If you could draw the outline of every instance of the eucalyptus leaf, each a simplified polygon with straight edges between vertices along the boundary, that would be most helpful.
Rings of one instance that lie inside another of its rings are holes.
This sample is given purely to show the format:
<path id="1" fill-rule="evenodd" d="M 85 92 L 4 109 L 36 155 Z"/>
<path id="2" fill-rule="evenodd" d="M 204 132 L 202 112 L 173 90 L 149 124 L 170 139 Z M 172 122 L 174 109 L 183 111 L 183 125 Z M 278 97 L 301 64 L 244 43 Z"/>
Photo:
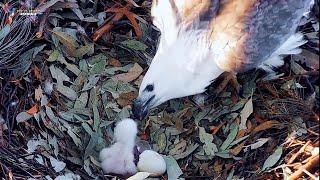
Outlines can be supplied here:
<path id="1" fill-rule="evenodd" d="M 282 145 L 278 147 L 273 154 L 269 156 L 266 160 L 263 165 L 262 171 L 266 170 L 266 169 L 271 167 L 275 165 L 279 160 L 281 157 L 283 150 L 283 145 Z"/>
<path id="2" fill-rule="evenodd" d="M 148 47 L 148 46 L 141 42 L 133 39 L 131 40 L 126 40 L 121 42 L 121 44 L 133 50 L 138 50 L 145 51 Z"/>
<path id="3" fill-rule="evenodd" d="M 48 158 L 50 158 L 50 162 L 56 172 L 60 172 L 61 171 L 66 167 L 66 163 L 62 162 L 63 161 L 58 161 L 58 160 L 51 156 Z"/>
<path id="4" fill-rule="evenodd" d="M 168 180 L 184 180 L 184 178 L 179 178 L 183 173 L 179 166 L 177 162 L 173 157 L 173 156 L 168 155 L 170 156 L 163 156 L 164 159 L 166 163 L 167 169 Z"/>
<path id="5" fill-rule="evenodd" d="M 246 129 L 247 127 L 246 128 L 247 119 L 253 112 L 253 107 L 252 98 L 250 98 L 245 105 L 243 109 L 240 113 L 241 122 L 239 126 L 239 130 Z"/>
<path id="6" fill-rule="evenodd" d="M 230 128 L 230 132 L 223 144 L 221 145 L 220 150 L 226 150 L 236 137 L 237 135 L 238 129 L 238 125 L 235 123 L 233 123 Z"/>
<path id="7" fill-rule="evenodd" d="M 187 150 L 180 154 L 172 156 L 177 160 L 182 159 L 188 156 L 196 150 L 199 146 L 199 144 L 194 144 L 194 145 L 187 149 Z"/>
<path id="8" fill-rule="evenodd" d="M 94 87 L 97 83 L 99 81 L 100 77 L 98 74 L 93 74 L 95 75 L 90 75 L 88 79 L 88 82 L 86 83 L 81 91 L 85 91 L 89 90 Z"/>
<path id="9" fill-rule="evenodd" d="M 76 101 L 74 105 L 74 108 L 85 108 L 87 104 L 89 96 L 88 92 L 82 92 L 78 98 L 77 97 Z"/>
<path id="10" fill-rule="evenodd" d="M 206 154 L 210 156 L 216 155 L 214 154 L 217 152 L 218 152 L 217 146 L 212 142 L 213 140 L 213 136 L 211 134 L 207 133 L 206 132 L 204 128 L 203 127 L 199 127 L 199 135 L 200 141 L 204 143 L 203 148 Z"/>
<path id="11" fill-rule="evenodd" d="M 16 117 L 17 123 L 25 122 L 26 121 L 33 117 L 32 115 L 26 112 L 20 112 Z"/>
<path id="12" fill-rule="evenodd" d="M 158 143 L 159 153 L 161 153 L 165 150 L 166 146 L 166 135 L 163 133 L 161 133 L 158 138 L 157 145 Z"/>

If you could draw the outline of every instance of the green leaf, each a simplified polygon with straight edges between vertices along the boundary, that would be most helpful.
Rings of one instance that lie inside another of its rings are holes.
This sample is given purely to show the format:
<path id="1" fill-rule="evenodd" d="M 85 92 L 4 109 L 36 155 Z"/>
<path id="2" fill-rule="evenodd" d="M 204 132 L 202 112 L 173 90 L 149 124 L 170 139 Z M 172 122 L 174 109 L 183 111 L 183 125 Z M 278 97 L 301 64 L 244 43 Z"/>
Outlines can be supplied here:
<path id="1" fill-rule="evenodd" d="M 51 156 L 49 157 L 50 161 L 50 162 L 56 172 L 60 172 L 61 171 L 66 167 L 66 163 L 62 162 L 63 161 L 58 161 L 58 160 Z"/>
<path id="2" fill-rule="evenodd" d="M 91 51 L 95 50 L 94 49 L 94 45 L 95 44 L 91 43 L 87 45 L 82 46 L 84 45 L 82 45 L 77 49 L 75 50 L 74 57 L 81 57 L 85 55 Z"/>
<path id="3" fill-rule="evenodd" d="M 138 50 L 145 51 L 148 47 L 148 46 L 141 42 L 133 39 L 131 40 L 126 40 L 121 42 L 121 44 L 133 50 Z"/>
<path id="4" fill-rule="evenodd" d="M 57 60 L 61 54 L 58 50 L 55 50 L 51 52 L 47 60 L 47 61 L 52 62 Z"/>
<path id="5" fill-rule="evenodd" d="M 89 135 L 92 136 L 94 132 L 93 131 L 90 126 L 89 126 L 87 122 L 83 122 L 82 125 L 82 126 Z"/>
<path id="6" fill-rule="evenodd" d="M 74 105 L 74 108 L 85 108 L 87 104 L 88 100 L 88 92 L 83 92 L 77 99 Z"/>
<path id="7" fill-rule="evenodd" d="M 182 159 L 188 156 L 193 152 L 199 147 L 199 144 L 196 144 L 192 146 L 186 150 L 184 152 L 177 155 L 172 156 L 177 160 Z"/>
<path id="8" fill-rule="evenodd" d="M 99 112 L 97 107 L 95 102 L 93 106 L 94 121 L 93 127 L 93 131 L 97 132 L 99 128 L 100 122 L 101 121 L 100 118 Z"/>
<path id="9" fill-rule="evenodd" d="M 106 64 L 106 59 L 103 59 L 99 61 L 100 62 L 95 63 L 90 71 L 91 74 L 102 74 L 104 72 Z"/>
<path id="10" fill-rule="evenodd" d="M 19 113 L 16 117 L 17 123 L 24 122 L 28 120 L 33 117 L 32 115 L 26 112 L 23 112 Z"/>
<path id="11" fill-rule="evenodd" d="M 84 162 L 84 163 L 83 167 L 86 172 L 87 172 L 89 176 L 94 177 L 95 177 L 97 176 L 93 174 L 91 169 L 90 166 L 91 168 L 90 163 L 91 162 L 90 159 L 86 159 Z M 96 178 L 91 178 L 94 179 Z"/>
<path id="12" fill-rule="evenodd" d="M 159 153 L 163 152 L 165 150 L 166 146 L 166 135 L 163 133 L 161 133 L 158 138 L 157 144 L 158 144 L 159 149 Z"/>
<path id="13" fill-rule="evenodd" d="M 73 140 L 73 141 L 76 145 L 77 146 L 81 148 L 82 148 L 82 142 L 80 138 L 70 129 L 72 128 L 68 128 L 67 132 L 69 135 Z"/>
<path id="14" fill-rule="evenodd" d="M 52 32 L 53 32 L 53 33 L 62 44 L 68 49 L 68 53 L 71 53 L 72 56 L 75 52 L 76 48 L 80 47 L 79 46 L 78 42 L 77 41 L 72 35 L 67 32 L 62 31 L 62 29 L 60 28 L 54 28 Z"/>
<path id="15" fill-rule="evenodd" d="M 195 121 L 194 119 L 196 125 L 198 126 L 200 121 L 209 113 L 209 110 L 204 110 L 206 111 L 201 111 L 197 114 L 194 116 L 194 117 Z"/>
<path id="16" fill-rule="evenodd" d="M 251 114 L 253 111 L 253 107 L 252 98 L 250 98 L 245 105 L 243 109 L 240 113 L 241 122 L 239 126 L 239 130 L 246 129 L 247 127 L 246 128 L 247 119 Z"/>
<path id="17" fill-rule="evenodd" d="M 84 157 L 84 159 L 86 159 L 91 155 L 95 153 L 95 150 L 94 150 L 97 145 L 98 145 L 98 141 L 99 135 L 98 133 L 94 132 L 91 137 L 89 142 L 85 150 Z"/>
<path id="18" fill-rule="evenodd" d="M 168 155 L 170 156 L 163 156 L 164 159 L 166 163 L 167 168 L 168 180 L 184 180 L 184 178 L 179 178 L 179 176 L 183 174 L 183 173 L 179 166 L 177 162 L 173 157 L 174 156 Z"/>
<path id="19" fill-rule="evenodd" d="M 220 150 L 226 150 L 228 147 L 233 141 L 236 138 L 238 130 L 238 125 L 235 123 L 233 123 L 230 128 L 231 129 L 229 134 L 227 138 L 222 145 L 221 144 Z"/>
<path id="20" fill-rule="evenodd" d="M 204 143 L 203 148 L 206 154 L 212 156 L 214 156 L 216 152 L 218 152 L 217 146 L 212 142 L 213 140 L 213 136 L 211 134 L 207 133 L 206 132 L 204 128 L 203 127 L 199 127 L 199 133 L 200 141 Z"/>
<path id="21" fill-rule="evenodd" d="M 77 93 L 72 89 L 66 86 L 60 85 L 58 85 L 57 88 L 58 92 L 59 92 L 68 98 L 73 101 L 75 101 L 78 97 Z"/>
<path id="22" fill-rule="evenodd" d="M 283 151 L 282 147 L 283 149 L 283 145 L 281 145 L 281 147 L 280 145 L 272 155 L 268 157 L 264 163 L 262 170 L 263 172 L 266 169 L 275 165 L 281 157 Z"/>
<path id="23" fill-rule="evenodd" d="M 106 61 L 107 60 L 107 56 L 106 56 L 103 54 L 98 54 L 96 55 L 91 57 L 87 59 L 87 62 L 91 65 L 93 65 L 101 61 Z"/>
<path id="24" fill-rule="evenodd" d="M 235 171 L 234 167 L 229 174 L 226 180 L 233 180 L 234 179 L 233 176 Z"/>
<path id="25" fill-rule="evenodd" d="M 100 79 L 100 75 L 96 74 L 94 75 L 90 75 L 88 79 L 88 82 L 86 83 L 81 91 L 85 91 L 89 90 L 94 87 L 99 80 Z"/>

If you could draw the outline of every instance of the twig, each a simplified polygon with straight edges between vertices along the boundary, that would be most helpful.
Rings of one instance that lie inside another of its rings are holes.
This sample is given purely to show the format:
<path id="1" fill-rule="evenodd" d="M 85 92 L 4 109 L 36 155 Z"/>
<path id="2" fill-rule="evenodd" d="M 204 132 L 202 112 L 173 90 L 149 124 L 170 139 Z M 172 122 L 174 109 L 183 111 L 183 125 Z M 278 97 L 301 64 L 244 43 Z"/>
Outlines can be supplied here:
<path id="1" fill-rule="evenodd" d="M 295 160 L 299 156 L 303 153 L 304 153 L 306 147 L 310 144 L 311 144 L 311 141 L 309 141 L 302 147 L 301 147 L 299 151 L 292 156 L 289 160 L 287 164 L 292 164 Z"/>
<path id="2" fill-rule="evenodd" d="M 120 20 L 124 15 L 123 13 L 116 13 L 116 15 L 110 20 L 111 21 L 100 28 L 101 29 L 96 30 L 92 36 L 93 41 L 95 42 L 100 39 L 103 35 L 111 29 L 114 25 L 113 23 Z M 124 8 L 128 9 L 129 10 L 134 6 L 131 4 L 127 4 Z"/>
<path id="3" fill-rule="evenodd" d="M 313 155 L 309 162 L 300 167 L 299 170 L 298 170 L 291 175 L 289 176 L 287 180 L 294 180 L 298 179 L 304 175 L 305 174 L 304 170 L 310 171 L 313 168 L 319 164 L 319 153 L 318 153 L 314 155 Z"/>

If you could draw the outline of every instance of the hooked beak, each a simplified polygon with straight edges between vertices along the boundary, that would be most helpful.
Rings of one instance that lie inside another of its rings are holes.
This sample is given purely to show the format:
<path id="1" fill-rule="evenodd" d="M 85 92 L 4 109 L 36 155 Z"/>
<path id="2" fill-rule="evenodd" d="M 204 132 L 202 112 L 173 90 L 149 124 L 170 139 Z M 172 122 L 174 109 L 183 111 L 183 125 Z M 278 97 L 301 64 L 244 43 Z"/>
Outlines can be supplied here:
<path id="1" fill-rule="evenodd" d="M 133 104 L 133 105 L 132 109 L 134 118 L 141 120 L 145 118 L 148 113 L 150 109 L 151 108 L 152 108 L 155 103 L 155 95 L 150 96 L 152 97 L 146 97 L 142 96 L 137 98 Z"/>

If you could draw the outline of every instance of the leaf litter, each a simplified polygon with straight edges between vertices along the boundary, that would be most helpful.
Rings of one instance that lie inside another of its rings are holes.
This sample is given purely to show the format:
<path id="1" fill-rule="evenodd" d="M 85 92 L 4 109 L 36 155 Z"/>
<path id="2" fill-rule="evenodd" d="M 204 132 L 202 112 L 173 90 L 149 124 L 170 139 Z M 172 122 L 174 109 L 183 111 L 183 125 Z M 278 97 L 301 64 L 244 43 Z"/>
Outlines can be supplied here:
<path id="1" fill-rule="evenodd" d="M 37 17 L 48 24 L 37 44 L 33 44 L 31 49 L 20 55 L 18 59 L 29 59 L 24 71 L 12 73 L 8 71 L 0 71 L 0 96 L 1 100 L 0 119 L 0 164 L 3 169 L 0 173 L 1 177 L 8 177 L 12 175 L 16 178 L 75 179 L 92 179 L 121 178 L 114 175 L 103 175 L 98 160 L 98 154 L 101 149 L 112 144 L 114 124 L 121 119 L 131 116 L 132 104 L 138 93 L 138 88 L 147 67 L 155 53 L 158 35 L 143 8 L 150 9 L 150 3 L 141 1 L 105 2 L 67 1 L 51 0 L 35 6 L 38 10 L 49 15 Z M 144 148 L 155 150 L 162 154 L 167 164 L 167 173 L 161 179 L 257 179 L 280 178 L 284 172 L 285 167 L 290 170 L 288 176 L 296 177 L 300 167 L 307 169 L 315 176 L 319 176 L 319 171 L 313 170 L 306 160 L 314 158 L 311 151 L 319 147 L 319 115 L 319 93 L 317 84 L 319 80 L 317 49 L 309 44 L 301 54 L 292 56 L 290 61 L 277 73 L 266 76 L 258 72 L 249 72 L 238 76 L 238 80 L 243 86 L 243 91 L 238 94 L 229 85 L 213 102 L 200 101 L 206 106 L 198 106 L 185 99 L 172 100 L 151 112 L 149 119 L 138 123 L 140 127 L 139 138 L 144 140 Z M 313 43 L 317 43 L 316 31 L 305 34 Z M 150 174 L 142 172 L 135 175 L 132 179 L 146 179 Z M 0 30 L 0 39 L 8 35 L 9 25 Z M 214 94 L 214 83 L 208 89 L 208 94 Z M 314 27 L 311 21 L 303 26 Z M 63 13 L 60 8 L 72 10 Z M 298 176 L 308 178 L 307 173 Z M 108 7 L 107 13 L 102 7 Z M 302 166 L 291 166 L 295 163 Z M 93 32 L 92 38 L 88 33 Z"/>

